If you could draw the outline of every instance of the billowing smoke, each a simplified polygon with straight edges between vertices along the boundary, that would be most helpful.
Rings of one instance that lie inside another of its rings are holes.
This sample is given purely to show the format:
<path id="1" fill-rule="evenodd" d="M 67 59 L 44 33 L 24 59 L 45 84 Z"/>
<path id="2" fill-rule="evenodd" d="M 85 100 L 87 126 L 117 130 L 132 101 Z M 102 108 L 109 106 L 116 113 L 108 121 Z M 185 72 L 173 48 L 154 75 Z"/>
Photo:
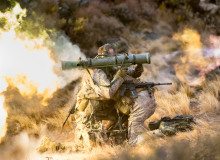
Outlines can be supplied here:
<path id="1" fill-rule="evenodd" d="M 39 37 L 31 37 L 25 32 L 19 31 L 20 24 L 23 23 L 22 18 L 26 16 L 26 10 L 22 10 L 18 4 L 17 4 L 13 10 L 2 13 L 0 11 L 0 18 L 5 20 L 4 26 L 0 30 L 0 45 L 1 49 L 0 56 L 0 108 L 1 112 L 0 135 L 0 142 L 5 146 L 1 153 L 1 158 L 6 159 L 13 159 L 16 157 L 19 159 L 28 159 L 32 153 L 36 153 L 37 139 L 35 143 L 33 137 L 38 138 L 42 136 L 41 126 L 46 126 L 47 129 L 62 127 L 62 123 L 65 118 L 65 114 L 71 106 L 71 102 L 74 91 L 75 81 L 80 78 L 82 71 L 78 71 L 63 72 L 61 69 L 61 60 L 76 60 L 80 57 L 85 58 L 84 54 L 80 50 L 78 46 L 72 44 L 64 33 L 60 34 L 57 32 L 52 33 L 58 35 L 56 39 L 51 38 L 46 34 Z M 11 145 L 11 152 L 20 152 L 14 156 L 10 156 L 6 153 Z M 60 94 L 67 99 L 63 100 L 60 100 L 59 103 L 54 104 L 59 98 Z M 55 123 L 51 123 L 55 117 L 60 120 Z M 65 107 L 66 103 L 68 103 L 68 107 Z"/>
<path id="2" fill-rule="evenodd" d="M 77 61 L 80 59 L 78 58 L 85 59 L 85 55 L 81 52 L 79 47 L 77 45 L 73 45 L 70 41 L 68 37 L 63 33 L 58 35 L 56 39 L 54 39 L 54 44 L 52 47 L 53 53 L 52 55 L 53 57 L 56 61 L 57 62 L 54 68 L 55 73 L 58 75 L 60 82 L 60 86 L 61 88 L 65 86 L 66 84 L 71 82 L 72 81 L 77 79 L 82 76 L 82 70 L 75 69 L 75 70 L 62 71 L 61 68 L 61 61 Z"/>

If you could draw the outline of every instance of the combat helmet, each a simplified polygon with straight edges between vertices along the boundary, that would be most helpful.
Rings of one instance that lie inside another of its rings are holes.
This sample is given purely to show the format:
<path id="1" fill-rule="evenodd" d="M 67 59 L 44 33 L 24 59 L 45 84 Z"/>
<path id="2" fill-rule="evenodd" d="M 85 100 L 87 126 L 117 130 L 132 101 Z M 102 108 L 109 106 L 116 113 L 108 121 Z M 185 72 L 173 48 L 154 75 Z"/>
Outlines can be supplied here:
<path id="1" fill-rule="evenodd" d="M 115 48 L 113 47 L 114 46 L 108 43 L 106 44 L 102 45 L 104 46 L 99 47 L 98 52 L 98 57 L 105 57 L 114 56 L 115 54 Z"/>
<path id="2" fill-rule="evenodd" d="M 128 53 L 129 48 L 127 44 L 124 40 L 118 40 L 116 41 L 111 43 L 111 45 L 115 48 L 115 52 L 118 54 Z"/>
<path id="3" fill-rule="evenodd" d="M 128 50 L 129 48 L 126 42 L 122 40 L 118 40 L 118 39 L 114 41 L 112 41 L 110 42 L 103 45 L 104 46 L 99 47 L 98 52 L 98 56 L 101 57 L 112 56 L 124 53 L 128 53 Z"/>

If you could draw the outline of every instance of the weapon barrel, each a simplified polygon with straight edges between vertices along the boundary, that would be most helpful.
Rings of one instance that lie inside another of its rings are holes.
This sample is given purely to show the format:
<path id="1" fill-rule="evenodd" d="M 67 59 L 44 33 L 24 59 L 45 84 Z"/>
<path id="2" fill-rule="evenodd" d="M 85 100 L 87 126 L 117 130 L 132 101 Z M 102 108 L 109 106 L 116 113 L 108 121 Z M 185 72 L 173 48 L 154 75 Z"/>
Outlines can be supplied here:
<path id="1" fill-rule="evenodd" d="M 68 70 L 74 68 L 80 67 L 81 66 L 80 62 L 76 61 L 63 61 L 61 62 L 62 66 L 62 70 Z"/>
<path id="2" fill-rule="evenodd" d="M 172 83 L 156 83 L 156 85 L 172 85 Z"/>
<path id="3" fill-rule="evenodd" d="M 136 87 L 136 88 L 140 88 L 148 86 L 152 87 L 158 85 L 172 85 L 172 83 L 161 83 L 147 82 L 143 82 L 139 83 L 135 83 Z"/>
<path id="4" fill-rule="evenodd" d="M 142 54 L 123 54 L 111 57 L 97 58 L 91 58 L 85 61 L 62 61 L 62 69 L 65 70 L 66 70 L 79 67 L 84 68 L 98 68 L 107 67 L 124 65 L 141 64 L 145 63 L 150 64 L 150 55 L 149 53 L 146 53 Z"/>

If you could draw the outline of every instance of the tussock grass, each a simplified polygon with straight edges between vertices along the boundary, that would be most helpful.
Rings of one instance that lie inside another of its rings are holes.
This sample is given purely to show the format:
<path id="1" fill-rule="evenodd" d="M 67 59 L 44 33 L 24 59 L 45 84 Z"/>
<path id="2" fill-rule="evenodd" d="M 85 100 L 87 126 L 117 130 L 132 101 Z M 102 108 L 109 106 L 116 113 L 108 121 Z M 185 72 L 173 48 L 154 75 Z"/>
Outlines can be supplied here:
<path id="1" fill-rule="evenodd" d="M 212 81 L 206 81 L 203 85 L 203 90 L 197 95 L 199 103 L 199 108 L 201 113 L 218 112 L 220 112 L 220 82 L 220 76 L 216 76 L 216 79 Z"/>
<path id="2" fill-rule="evenodd" d="M 153 121 L 160 119 L 161 117 L 168 116 L 172 117 L 176 115 L 181 115 L 181 114 L 185 115 L 189 115 L 193 114 L 193 113 L 190 107 L 190 97 L 192 93 L 190 89 L 190 88 L 187 87 L 182 85 L 179 87 L 178 92 L 176 87 L 178 86 L 175 82 L 173 87 L 169 90 L 160 90 L 162 91 L 157 90 L 154 92 L 157 104 L 157 107 L 155 112 L 146 122 Z"/>

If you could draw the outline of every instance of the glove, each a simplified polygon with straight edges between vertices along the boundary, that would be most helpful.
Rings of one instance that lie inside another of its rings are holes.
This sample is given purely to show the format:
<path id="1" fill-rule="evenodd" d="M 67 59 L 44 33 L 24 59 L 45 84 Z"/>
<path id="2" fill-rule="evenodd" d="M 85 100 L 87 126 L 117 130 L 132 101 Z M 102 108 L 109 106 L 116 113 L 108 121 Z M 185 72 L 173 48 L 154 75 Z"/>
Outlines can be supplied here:
<path id="1" fill-rule="evenodd" d="M 111 80 L 111 84 L 114 84 L 118 79 L 123 78 L 127 76 L 127 70 L 129 69 L 125 68 L 122 68 L 118 70 L 115 75 L 112 81 Z"/>
<path id="2" fill-rule="evenodd" d="M 132 75 L 132 77 L 136 78 L 140 77 L 143 72 L 144 71 L 143 66 L 142 64 L 137 64 L 137 66 L 136 66 L 134 71 Z"/>
<path id="3" fill-rule="evenodd" d="M 126 67 L 127 68 L 122 68 L 117 71 L 114 77 L 114 79 L 118 79 L 119 77 L 123 78 L 127 76 L 127 74 L 128 68 Z"/>

